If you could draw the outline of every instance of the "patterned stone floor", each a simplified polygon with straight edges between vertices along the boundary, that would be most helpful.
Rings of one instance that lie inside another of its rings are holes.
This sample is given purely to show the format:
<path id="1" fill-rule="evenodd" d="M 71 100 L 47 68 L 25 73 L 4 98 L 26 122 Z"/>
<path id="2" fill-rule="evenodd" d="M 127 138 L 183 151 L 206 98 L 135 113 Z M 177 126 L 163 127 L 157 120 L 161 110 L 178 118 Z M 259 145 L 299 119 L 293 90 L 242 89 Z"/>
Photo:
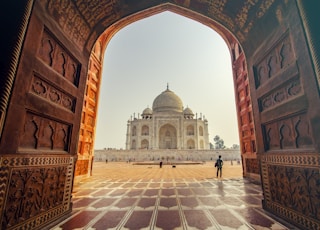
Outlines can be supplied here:
<path id="1" fill-rule="evenodd" d="M 290 229 L 287 224 L 279 223 L 264 211 L 261 206 L 262 194 L 260 185 L 254 184 L 242 178 L 242 172 L 241 165 L 231 165 L 229 161 L 225 164 L 222 178 L 215 178 L 215 170 L 212 162 L 201 165 L 178 165 L 174 168 L 168 164 L 160 168 L 156 165 L 135 165 L 128 163 L 94 163 L 93 177 L 83 180 L 73 188 L 73 211 L 71 216 L 52 229 L 57 230 L 62 229 L 66 230 L 73 229 L 187 229 L 193 230 L 198 229 L 271 229 L 275 230 Z"/>

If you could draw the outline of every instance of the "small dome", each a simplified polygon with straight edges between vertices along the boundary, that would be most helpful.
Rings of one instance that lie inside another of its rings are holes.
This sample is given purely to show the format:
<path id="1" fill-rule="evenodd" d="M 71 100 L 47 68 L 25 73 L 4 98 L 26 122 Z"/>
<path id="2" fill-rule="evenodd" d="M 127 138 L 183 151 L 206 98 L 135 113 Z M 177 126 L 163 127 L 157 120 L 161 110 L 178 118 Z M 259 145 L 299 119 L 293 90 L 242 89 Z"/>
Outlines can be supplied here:
<path id="1" fill-rule="evenodd" d="M 184 115 L 194 115 L 193 111 L 188 107 L 184 110 Z"/>
<path id="2" fill-rule="evenodd" d="M 152 115 L 153 111 L 152 113 L 152 108 L 151 110 L 148 106 L 148 108 L 144 109 L 142 113 L 142 115 Z"/>
<path id="3" fill-rule="evenodd" d="M 183 112 L 183 105 L 181 100 L 175 93 L 171 91 L 167 88 L 168 89 L 164 91 L 159 95 L 157 96 L 153 102 L 153 104 L 152 108 L 154 112 L 163 112 L 170 111 L 179 112 Z"/>

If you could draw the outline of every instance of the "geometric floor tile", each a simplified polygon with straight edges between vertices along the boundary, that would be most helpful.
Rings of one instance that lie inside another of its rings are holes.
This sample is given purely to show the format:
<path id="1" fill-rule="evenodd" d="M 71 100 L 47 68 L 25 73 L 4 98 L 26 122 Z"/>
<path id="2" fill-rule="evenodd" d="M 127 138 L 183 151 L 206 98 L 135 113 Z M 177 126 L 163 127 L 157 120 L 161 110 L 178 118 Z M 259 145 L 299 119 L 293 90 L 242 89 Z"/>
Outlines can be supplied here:
<path id="1" fill-rule="evenodd" d="M 92 176 L 83 180 L 74 186 L 73 193 L 73 210 L 71 215 L 56 226 L 51 230 L 92 229 L 100 230 L 111 229 L 175 229 L 192 230 L 219 229 L 223 230 L 242 229 L 268 229 L 275 230 L 290 229 L 277 221 L 262 209 L 262 195 L 261 186 L 242 178 L 242 166 L 236 165 L 224 168 L 223 178 L 215 178 L 215 170 L 212 165 L 180 166 L 173 168 L 165 164 L 161 169 L 156 166 L 141 166 L 125 163 L 95 163 Z"/>

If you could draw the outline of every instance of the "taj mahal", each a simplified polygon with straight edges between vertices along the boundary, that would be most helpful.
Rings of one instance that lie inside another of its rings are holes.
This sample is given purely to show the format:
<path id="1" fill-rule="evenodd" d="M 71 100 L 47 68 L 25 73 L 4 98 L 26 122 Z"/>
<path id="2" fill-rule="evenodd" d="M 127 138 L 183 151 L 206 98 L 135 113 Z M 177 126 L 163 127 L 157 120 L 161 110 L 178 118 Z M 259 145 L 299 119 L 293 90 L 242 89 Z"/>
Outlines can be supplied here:
<path id="1" fill-rule="evenodd" d="M 208 127 L 208 122 L 202 114 L 199 117 L 194 115 L 193 111 L 188 106 L 184 109 L 182 101 L 174 92 L 170 90 L 167 84 L 167 89 L 155 98 L 153 102 L 152 109 L 148 107 L 142 111 L 141 116 L 131 118 L 127 123 L 126 146 L 126 150 L 143 149 L 176 149 L 181 150 L 186 149 L 205 150 L 210 149 Z"/>

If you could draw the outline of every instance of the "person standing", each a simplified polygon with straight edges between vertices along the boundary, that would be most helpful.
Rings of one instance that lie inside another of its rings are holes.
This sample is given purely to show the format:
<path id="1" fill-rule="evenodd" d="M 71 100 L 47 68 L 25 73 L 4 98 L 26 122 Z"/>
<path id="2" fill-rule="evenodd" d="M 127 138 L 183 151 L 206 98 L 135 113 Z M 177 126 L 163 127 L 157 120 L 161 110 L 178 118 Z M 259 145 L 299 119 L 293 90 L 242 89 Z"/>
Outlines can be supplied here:
<path id="1" fill-rule="evenodd" d="M 219 158 L 217 160 L 215 164 L 215 166 L 217 169 L 216 177 L 218 177 L 219 172 L 220 170 L 220 179 L 222 176 L 222 172 L 223 160 L 221 159 L 221 155 L 219 155 Z"/>

